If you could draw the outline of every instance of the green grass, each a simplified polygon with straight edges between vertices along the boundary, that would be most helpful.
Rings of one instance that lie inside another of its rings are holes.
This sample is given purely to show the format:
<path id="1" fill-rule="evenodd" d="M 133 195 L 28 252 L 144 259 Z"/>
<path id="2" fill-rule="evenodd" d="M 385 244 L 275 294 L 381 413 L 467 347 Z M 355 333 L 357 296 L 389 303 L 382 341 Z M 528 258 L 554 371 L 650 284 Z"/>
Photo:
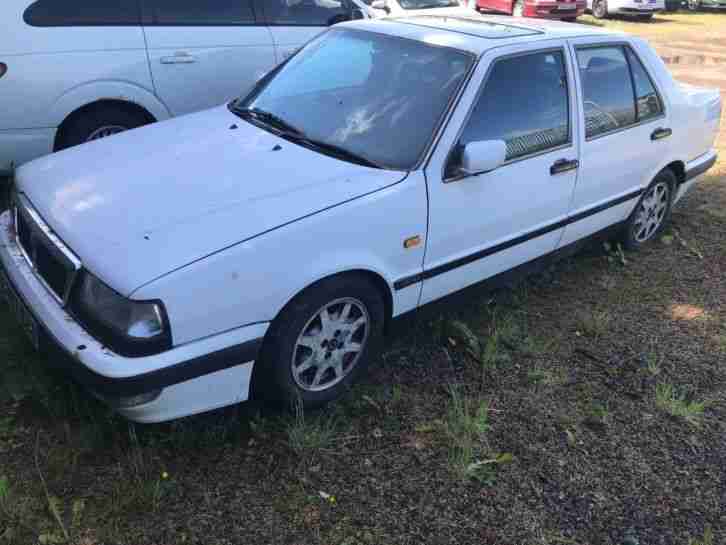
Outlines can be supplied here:
<path id="1" fill-rule="evenodd" d="M 700 402 L 689 400 L 685 393 L 679 392 L 673 385 L 662 383 L 656 386 L 656 406 L 661 410 L 676 418 L 681 418 L 690 424 L 697 427 L 701 425 L 704 411 L 706 406 L 706 402 Z"/>
<path id="2" fill-rule="evenodd" d="M 295 406 L 295 414 L 286 425 L 286 433 L 290 447 L 300 456 L 304 457 L 312 454 L 316 451 L 329 447 L 332 443 L 336 435 L 336 420 L 334 415 L 323 414 L 307 415 L 300 402 Z"/>
<path id="3" fill-rule="evenodd" d="M 460 387 L 452 385 L 448 388 L 449 400 L 446 416 L 443 421 L 444 431 L 449 448 L 448 460 L 450 467 L 454 474 L 461 478 L 468 478 L 475 475 L 476 463 L 486 450 L 486 434 L 489 429 L 488 412 L 488 405 L 484 400 L 468 397 L 462 393 Z"/>

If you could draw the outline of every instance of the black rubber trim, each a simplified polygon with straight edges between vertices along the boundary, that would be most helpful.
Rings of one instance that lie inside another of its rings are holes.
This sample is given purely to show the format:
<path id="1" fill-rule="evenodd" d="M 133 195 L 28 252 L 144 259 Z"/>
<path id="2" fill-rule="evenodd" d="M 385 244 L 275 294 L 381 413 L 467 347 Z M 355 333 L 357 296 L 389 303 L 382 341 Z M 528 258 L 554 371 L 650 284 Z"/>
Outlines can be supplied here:
<path id="1" fill-rule="evenodd" d="M 394 289 L 398 291 L 412 285 L 469 264 L 515 246 L 529 241 L 608 209 L 638 197 L 644 192 L 642 188 L 617 198 L 554 223 L 477 252 L 411 276 L 400 279 L 394 283 Z"/>
<path id="2" fill-rule="evenodd" d="M 20 295 L 10 276 L 4 269 L 4 265 L 0 261 L 0 270 L 4 273 L 16 295 L 33 317 L 39 328 L 40 348 L 48 354 L 47 362 L 50 367 L 70 376 L 82 386 L 103 397 L 115 398 L 139 395 L 155 391 L 245 363 L 256 360 L 263 341 L 262 337 L 182 362 L 148 373 L 122 378 L 111 378 L 98 374 L 79 361 L 69 353 L 38 318 Z M 80 346 L 75 351 L 80 352 L 87 348 Z"/>
<path id="3" fill-rule="evenodd" d="M 717 156 L 715 156 L 710 159 L 702 164 L 698 166 L 688 170 L 685 174 L 685 180 L 686 182 L 708 171 L 714 166 L 717 161 Z"/>
<path id="4" fill-rule="evenodd" d="M 84 387 L 104 397 L 116 398 L 139 395 L 162 389 L 255 360 L 262 345 L 263 338 L 257 338 L 236 346 L 231 347 L 148 373 L 124 378 L 110 378 L 98 374 L 68 355 L 64 358 L 52 358 L 53 366 L 69 375 Z M 63 349 L 49 336 L 50 340 L 56 344 L 56 348 Z"/>

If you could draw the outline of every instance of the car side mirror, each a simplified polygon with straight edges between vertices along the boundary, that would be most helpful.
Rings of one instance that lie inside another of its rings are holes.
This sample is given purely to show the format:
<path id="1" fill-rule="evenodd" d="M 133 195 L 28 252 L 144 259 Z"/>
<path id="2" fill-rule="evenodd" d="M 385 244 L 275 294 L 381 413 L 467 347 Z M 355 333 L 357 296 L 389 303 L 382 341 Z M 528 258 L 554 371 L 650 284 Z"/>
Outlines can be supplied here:
<path id="1" fill-rule="evenodd" d="M 506 145 L 504 141 L 500 140 L 489 140 L 485 141 L 470 142 L 462 149 L 460 170 L 462 174 L 470 176 L 492 171 L 500 167 L 506 161 Z"/>

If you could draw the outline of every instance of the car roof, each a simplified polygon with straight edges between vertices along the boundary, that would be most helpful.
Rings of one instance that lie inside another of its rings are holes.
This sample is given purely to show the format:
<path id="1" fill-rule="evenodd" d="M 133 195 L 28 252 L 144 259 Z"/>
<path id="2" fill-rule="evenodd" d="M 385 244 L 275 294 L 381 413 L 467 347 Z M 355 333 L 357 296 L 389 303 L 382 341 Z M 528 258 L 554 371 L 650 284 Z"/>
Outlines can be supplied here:
<path id="1" fill-rule="evenodd" d="M 362 20 L 346 23 L 340 26 L 382 33 L 416 40 L 433 44 L 452 47 L 480 55 L 491 48 L 506 45 L 557 38 L 570 38 L 586 36 L 600 37 L 605 36 L 614 36 L 622 38 L 625 34 L 605 30 L 580 24 L 538 19 L 526 20 L 502 16 L 488 16 L 473 14 L 469 16 L 420 15 L 416 16 L 383 18 L 371 20 Z"/>

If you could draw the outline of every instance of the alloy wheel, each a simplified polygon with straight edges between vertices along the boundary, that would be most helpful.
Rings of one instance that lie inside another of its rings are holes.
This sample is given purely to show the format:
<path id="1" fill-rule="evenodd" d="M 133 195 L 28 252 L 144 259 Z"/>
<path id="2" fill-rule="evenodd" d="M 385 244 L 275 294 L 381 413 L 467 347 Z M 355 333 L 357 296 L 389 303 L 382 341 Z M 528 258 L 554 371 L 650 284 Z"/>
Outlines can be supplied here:
<path id="1" fill-rule="evenodd" d="M 639 205 L 633 225 L 633 237 L 637 243 L 642 243 L 650 239 L 657 231 L 662 224 L 669 207 L 670 201 L 670 187 L 668 183 L 664 182 L 658 182 L 649 189 Z"/>
<path id="2" fill-rule="evenodd" d="M 86 138 L 86 142 L 88 142 L 101 139 L 127 130 L 126 127 L 121 126 L 117 125 L 110 125 L 108 126 L 102 126 L 95 130 Z"/>
<path id="3" fill-rule="evenodd" d="M 303 390 L 313 392 L 319 392 L 333 387 L 349 375 L 358 363 L 369 337 L 370 327 L 370 316 L 364 304 L 359 300 L 352 298 L 341 298 L 333 301 L 320 308 L 307 323 L 298 337 L 294 347 L 291 365 L 292 376 L 297 386 Z"/>

